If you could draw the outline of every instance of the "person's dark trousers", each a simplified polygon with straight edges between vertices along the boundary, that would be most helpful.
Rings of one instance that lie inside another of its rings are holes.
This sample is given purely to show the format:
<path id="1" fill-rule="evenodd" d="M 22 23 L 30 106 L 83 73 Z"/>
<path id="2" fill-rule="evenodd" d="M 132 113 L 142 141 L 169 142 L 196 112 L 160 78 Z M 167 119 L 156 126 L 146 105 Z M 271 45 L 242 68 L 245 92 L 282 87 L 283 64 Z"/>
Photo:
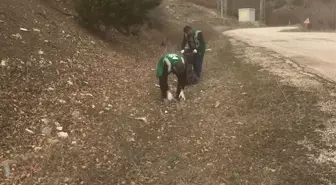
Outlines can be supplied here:
<path id="1" fill-rule="evenodd" d="M 168 81 L 168 68 L 165 64 L 164 66 L 163 75 L 159 77 L 159 84 L 161 92 L 161 97 L 162 99 L 166 99 L 167 97 L 167 91 L 169 90 Z"/>
<path id="2" fill-rule="evenodd" d="M 198 78 L 199 80 L 201 77 L 202 67 L 204 55 L 204 53 L 200 54 L 196 54 L 196 60 L 194 64 L 194 70 L 196 74 L 196 75 Z"/>
<path id="3" fill-rule="evenodd" d="M 166 99 L 167 97 L 167 91 L 169 90 L 168 79 L 168 75 L 169 75 L 166 68 L 164 68 L 164 72 L 163 75 L 159 77 L 159 82 L 161 93 L 161 97 L 162 99 Z M 187 79 L 186 68 L 185 70 L 182 74 L 178 75 L 176 75 L 178 79 L 176 95 L 176 99 L 179 99 L 179 95 L 182 90 L 184 90 L 185 87 L 187 83 Z"/>

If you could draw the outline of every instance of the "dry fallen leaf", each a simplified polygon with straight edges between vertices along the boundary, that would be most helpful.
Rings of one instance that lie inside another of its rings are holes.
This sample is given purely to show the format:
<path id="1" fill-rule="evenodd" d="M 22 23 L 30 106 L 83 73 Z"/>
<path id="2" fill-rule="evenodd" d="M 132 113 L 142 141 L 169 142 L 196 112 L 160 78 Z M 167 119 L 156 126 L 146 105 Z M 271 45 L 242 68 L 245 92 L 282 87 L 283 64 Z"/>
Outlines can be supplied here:
<path id="1" fill-rule="evenodd" d="M 148 122 L 147 118 L 145 117 L 138 117 L 134 119 L 139 120 L 140 120 L 147 124 Z"/>
<path id="2" fill-rule="evenodd" d="M 220 106 L 220 102 L 218 101 L 216 101 L 215 108 L 218 108 Z"/>
<path id="3" fill-rule="evenodd" d="M 27 128 L 25 129 L 28 133 L 33 134 L 35 133 L 31 130 Z"/>

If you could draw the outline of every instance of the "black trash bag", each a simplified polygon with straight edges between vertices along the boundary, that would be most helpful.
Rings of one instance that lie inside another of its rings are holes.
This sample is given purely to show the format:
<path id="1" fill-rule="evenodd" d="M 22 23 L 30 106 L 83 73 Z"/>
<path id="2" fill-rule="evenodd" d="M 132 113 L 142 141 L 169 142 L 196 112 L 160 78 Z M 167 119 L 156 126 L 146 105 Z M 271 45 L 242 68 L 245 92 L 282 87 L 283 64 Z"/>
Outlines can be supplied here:
<path id="1" fill-rule="evenodd" d="M 196 60 L 196 58 L 195 54 L 189 51 L 186 51 L 183 55 L 186 67 L 186 72 L 188 85 L 196 84 L 199 80 L 194 71 L 193 67 Z"/>

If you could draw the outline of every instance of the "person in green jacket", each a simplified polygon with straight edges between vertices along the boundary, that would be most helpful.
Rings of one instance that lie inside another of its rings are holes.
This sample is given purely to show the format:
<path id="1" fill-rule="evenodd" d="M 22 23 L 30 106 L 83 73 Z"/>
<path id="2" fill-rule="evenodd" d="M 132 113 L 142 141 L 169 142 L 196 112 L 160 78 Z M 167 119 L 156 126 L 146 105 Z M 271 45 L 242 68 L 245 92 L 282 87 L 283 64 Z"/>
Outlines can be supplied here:
<path id="1" fill-rule="evenodd" d="M 168 83 L 168 75 L 172 73 L 176 75 L 178 80 L 176 95 L 176 99 L 178 100 L 182 99 L 185 100 L 184 89 L 187 83 L 185 63 L 183 57 L 173 53 L 168 53 L 161 57 L 157 65 L 157 76 L 159 79 L 159 83 L 161 92 L 161 96 L 164 101 L 168 100 L 169 101 L 173 100 L 173 95 L 170 93 Z"/>
<path id="2" fill-rule="evenodd" d="M 181 46 L 181 51 L 182 55 L 185 51 L 186 45 L 187 43 L 190 51 L 191 49 L 195 55 L 196 55 L 194 65 L 194 70 L 199 80 L 201 76 L 203 60 L 206 49 L 206 43 L 203 36 L 202 32 L 200 30 L 194 29 L 193 28 L 189 26 L 185 26 L 183 30 L 184 34 L 183 39 Z"/>

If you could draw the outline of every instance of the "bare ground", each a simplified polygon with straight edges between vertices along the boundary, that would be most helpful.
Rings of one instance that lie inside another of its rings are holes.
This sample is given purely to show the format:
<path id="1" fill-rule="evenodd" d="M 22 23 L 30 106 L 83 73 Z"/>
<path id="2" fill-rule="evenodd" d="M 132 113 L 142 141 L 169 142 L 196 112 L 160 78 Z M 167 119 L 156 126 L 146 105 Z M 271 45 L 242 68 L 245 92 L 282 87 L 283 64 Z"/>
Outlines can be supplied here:
<path id="1" fill-rule="evenodd" d="M 22 22 L 23 18 L 11 21 L 15 16 L 4 15 L 2 19 L 6 25 L 1 27 L 1 50 L 1 58 L 6 60 L 5 65 L 1 67 L 1 148 L 0 161 L 14 160 L 10 178 L 0 179 L 0 184 L 44 184 L 48 185 L 71 184 L 136 184 L 176 184 L 180 185 L 193 184 L 207 185 L 232 184 L 323 184 L 336 183 L 334 163 L 316 163 L 311 156 L 320 156 L 322 150 L 334 150 L 315 129 L 326 129 L 325 121 L 334 116 L 332 112 L 323 112 L 318 105 L 320 99 L 333 99 L 319 89 L 308 91 L 283 82 L 281 78 L 263 70 L 257 65 L 243 62 L 242 56 L 235 55 L 235 49 L 227 38 L 219 36 L 203 22 L 204 28 L 208 28 L 207 35 L 212 35 L 216 41 L 210 41 L 209 46 L 212 50 L 207 53 L 205 61 L 204 78 L 201 84 L 187 89 L 187 101 L 179 105 L 163 106 L 160 102 L 153 69 L 160 54 L 157 48 L 159 38 L 150 39 L 152 35 L 162 36 L 155 32 L 143 36 L 139 43 L 118 35 L 117 44 L 109 45 L 98 40 L 78 28 L 70 21 L 63 22 L 64 18 L 58 14 L 52 15 L 48 14 L 48 20 L 58 20 L 56 26 L 50 28 L 31 22 Z M 28 28 L 33 35 L 32 28 L 38 26 L 41 30 L 35 37 L 27 36 L 19 31 L 20 27 Z M 59 123 L 70 136 L 61 140 L 57 135 L 55 123 Z M 21 33 L 22 40 L 10 39 L 10 34 Z M 303 140 L 318 148 L 310 149 L 300 144 Z M 333 91 L 332 87 L 322 81 L 323 90 Z M 1 6 L 0 11 L 6 14 L 14 9 Z M 52 132 L 44 136 L 40 134 L 46 128 L 52 128 Z M 15 2 L 18 10 L 20 1 L 6 1 L 6 3 Z M 52 12 L 46 7 L 40 7 L 45 11 Z M 41 47 L 44 54 L 38 54 Z M 26 132 L 27 128 L 35 133 Z M 38 22 L 45 18 L 36 18 Z"/>

